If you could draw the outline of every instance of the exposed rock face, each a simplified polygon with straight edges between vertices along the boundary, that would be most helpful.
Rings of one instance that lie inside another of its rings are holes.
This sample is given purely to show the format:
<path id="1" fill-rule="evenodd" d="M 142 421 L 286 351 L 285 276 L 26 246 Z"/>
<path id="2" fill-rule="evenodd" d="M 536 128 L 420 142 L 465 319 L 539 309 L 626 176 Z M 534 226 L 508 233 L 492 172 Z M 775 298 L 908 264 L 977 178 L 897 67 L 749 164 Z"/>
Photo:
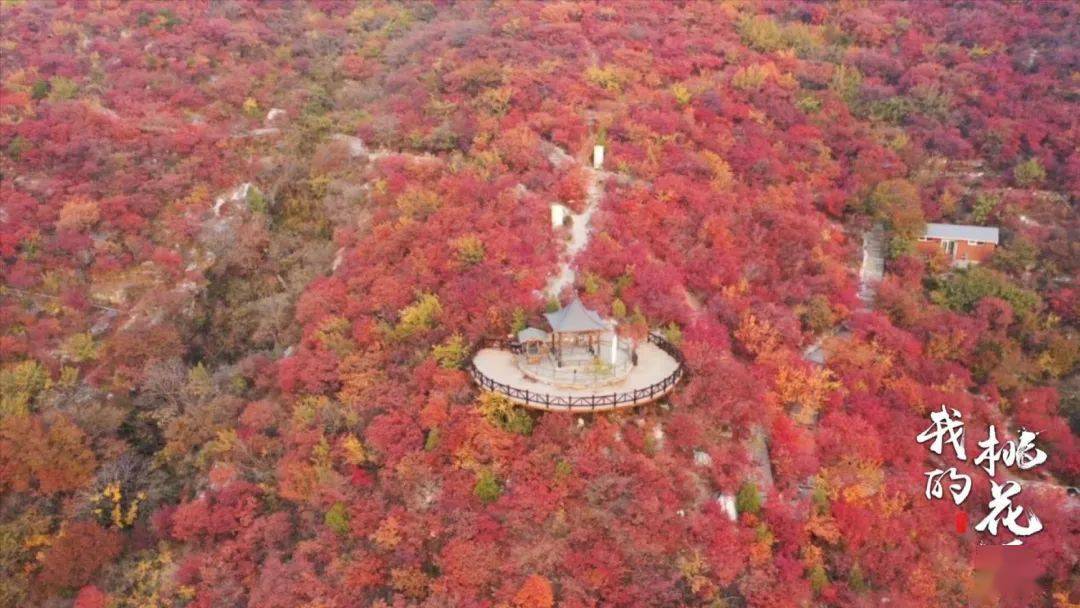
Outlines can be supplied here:
<path id="1" fill-rule="evenodd" d="M 350 156 L 354 158 L 368 155 L 369 151 L 362 139 L 354 136 L 350 136 L 342 133 L 338 133 L 331 136 L 331 140 L 343 142 L 347 145 Z"/>
<path id="2" fill-rule="evenodd" d="M 698 450 L 695 450 L 693 455 L 694 465 L 701 467 L 707 467 L 711 466 L 712 462 L 712 457 L 706 452 Z"/>
<path id="3" fill-rule="evenodd" d="M 265 123 L 268 126 L 279 126 L 285 122 L 287 118 L 287 113 L 285 110 L 278 108 L 271 108 L 266 116 Z"/>
<path id="4" fill-rule="evenodd" d="M 225 204 L 230 202 L 235 203 L 246 201 L 248 196 L 252 190 L 253 186 L 251 182 L 244 182 L 231 191 L 216 198 L 213 210 L 215 217 L 220 217 L 222 209 Z"/>

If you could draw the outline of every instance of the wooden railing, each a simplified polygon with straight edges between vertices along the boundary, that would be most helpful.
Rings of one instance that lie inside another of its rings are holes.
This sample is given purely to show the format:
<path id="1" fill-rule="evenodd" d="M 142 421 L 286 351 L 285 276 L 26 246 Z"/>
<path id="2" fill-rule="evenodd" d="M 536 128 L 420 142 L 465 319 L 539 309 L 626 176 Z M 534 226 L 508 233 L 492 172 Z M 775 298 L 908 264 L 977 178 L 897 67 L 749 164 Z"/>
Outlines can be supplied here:
<path id="1" fill-rule="evenodd" d="M 681 352 L 661 334 L 657 332 L 650 332 L 648 338 L 649 342 L 654 344 L 678 362 L 680 368 L 685 367 L 685 361 Z"/>
<path id="2" fill-rule="evenodd" d="M 488 339 L 482 342 L 480 348 L 491 348 L 510 351 L 515 354 L 520 354 L 522 351 L 522 344 L 516 340 L 508 338 L 502 339 Z"/>
<path id="3" fill-rule="evenodd" d="M 665 378 L 649 386 L 632 391 L 582 396 L 566 396 L 552 395 L 545 392 L 522 389 L 499 382 L 485 375 L 470 361 L 469 371 L 476 383 L 486 390 L 502 394 L 528 407 L 555 411 L 578 412 L 592 412 L 608 410 L 650 402 L 670 391 L 682 378 L 686 372 L 685 364 L 681 352 L 661 335 L 654 332 L 649 335 L 649 341 L 671 356 L 677 363 L 676 369 Z M 506 340 L 488 342 L 488 347 L 505 349 L 520 353 L 520 344 Z"/>

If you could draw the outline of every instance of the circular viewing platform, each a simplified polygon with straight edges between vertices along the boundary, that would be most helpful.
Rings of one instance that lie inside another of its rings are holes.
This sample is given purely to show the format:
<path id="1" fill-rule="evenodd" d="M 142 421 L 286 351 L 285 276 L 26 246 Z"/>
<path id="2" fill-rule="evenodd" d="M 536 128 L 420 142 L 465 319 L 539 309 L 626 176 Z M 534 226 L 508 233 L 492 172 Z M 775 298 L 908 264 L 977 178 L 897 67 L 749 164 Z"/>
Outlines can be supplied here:
<path id="1" fill-rule="evenodd" d="M 650 403 L 670 393 L 685 373 L 681 352 L 655 332 L 636 349 L 636 363 L 628 347 L 617 355 L 615 366 L 599 364 L 595 367 L 569 364 L 559 366 L 550 361 L 531 362 L 523 355 L 519 343 L 507 343 L 494 347 L 483 348 L 474 355 L 470 368 L 473 378 L 482 388 L 504 395 L 514 402 L 530 408 L 551 411 L 587 413 L 625 408 Z M 605 343 L 598 349 L 602 354 Z"/>

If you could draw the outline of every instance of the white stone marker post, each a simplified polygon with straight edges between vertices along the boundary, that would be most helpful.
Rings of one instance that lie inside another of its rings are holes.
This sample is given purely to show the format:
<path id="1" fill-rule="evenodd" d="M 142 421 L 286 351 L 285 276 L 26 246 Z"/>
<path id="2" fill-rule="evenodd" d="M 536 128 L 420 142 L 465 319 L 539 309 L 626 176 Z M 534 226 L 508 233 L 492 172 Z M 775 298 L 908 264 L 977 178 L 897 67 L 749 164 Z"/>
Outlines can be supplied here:
<path id="1" fill-rule="evenodd" d="M 553 228 L 557 228 L 562 227 L 565 219 L 565 212 L 566 208 L 562 205 L 558 203 L 551 203 L 551 220 Z"/>

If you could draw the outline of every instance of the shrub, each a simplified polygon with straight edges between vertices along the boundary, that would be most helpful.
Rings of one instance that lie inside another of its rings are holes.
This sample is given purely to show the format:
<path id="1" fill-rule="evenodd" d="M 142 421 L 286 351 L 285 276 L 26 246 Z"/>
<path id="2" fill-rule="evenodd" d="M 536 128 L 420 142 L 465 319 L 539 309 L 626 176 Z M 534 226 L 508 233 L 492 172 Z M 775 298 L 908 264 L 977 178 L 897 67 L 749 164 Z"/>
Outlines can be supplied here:
<path id="1" fill-rule="evenodd" d="M 511 330 L 515 335 L 520 331 L 527 327 L 526 313 L 522 308 L 518 307 L 513 310 L 511 324 Z"/>
<path id="2" fill-rule="evenodd" d="M 878 217 L 886 221 L 891 229 L 901 235 L 908 238 L 916 236 L 922 231 L 925 223 L 920 203 L 920 195 L 918 189 L 910 181 L 903 179 L 890 179 L 881 182 L 876 185 L 869 198 L 870 210 Z"/>
<path id="3" fill-rule="evenodd" d="M 745 17 L 738 22 L 737 29 L 743 43 L 761 52 L 770 52 L 784 48 L 785 44 L 781 27 L 770 17 L 758 15 Z"/>
<path id="4" fill-rule="evenodd" d="M 757 488 L 753 482 L 747 481 L 742 484 L 736 496 L 736 509 L 740 514 L 745 513 L 755 514 L 759 512 L 761 507 L 761 497 Z"/>
<path id="5" fill-rule="evenodd" d="M 396 205 L 404 216 L 414 219 L 424 219 L 436 211 L 441 206 L 441 201 L 436 193 L 418 186 L 410 186 L 396 199 Z"/>
<path id="6" fill-rule="evenodd" d="M 439 428 L 438 427 L 430 429 L 425 437 L 424 450 L 429 452 L 435 450 L 438 446 L 441 440 L 441 434 Z"/>
<path id="7" fill-rule="evenodd" d="M 474 495 L 486 504 L 496 501 L 501 496 L 502 488 L 500 483 L 494 474 L 489 470 L 484 469 L 478 473 L 474 489 Z"/>
<path id="8" fill-rule="evenodd" d="M 456 252 L 457 259 L 462 263 L 469 266 L 478 264 L 484 260 L 485 256 L 485 248 L 483 243 L 476 235 L 470 234 L 461 237 L 455 240 L 452 244 Z"/>
<path id="9" fill-rule="evenodd" d="M 668 342 L 677 347 L 681 345 L 683 337 L 680 327 L 675 323 L 671 321 L 663 330 L 664 337 Z"/>
<path id="10" fill-rule="evenodd" d="M 677 103 L 681 106 L 686 106 L 692 99 L 693 95 L 689 89 L 684 85 L 680 83 L 677 83 L 671 87 L 671 91 Z"/>
<path id="11" fill-rule="evenodd" d="M 869 111 L 871 117 L 880 120 L 893 124 L 902 124 L 913 109 L 913 103 L 908 99 L 903 97 L 895 96 L 890 98 L 870 103 Z"/>
<path id="12" fill-rule="evenodd" d="M 249 208 L 252 212 L 266 214 L 269 210 L 269 205 L 265 196 L 261 191 L 256 188 L 251 188 L 247 197 L 247 203 Z"/>
<path id="13" fill-rule="evenodd" d="M 613 92 L 620 92 L 629 80 L 629 76 L 626 71 L 616 66 L 609 65 L 604 67 L 591 67 L 586 70 L 585 75 L 587 80 L 594 85 Z"/>
<path id="14" fill-rule="evenodd" d="M 849 572 L 848 579 L 848 584 L 851 589 L 858 593 L 865 592 L 868 588 L 862 569 L 858 564 L 852 566 Z"/>
<path id="15" fill-rule="evenodd" d="M 612 316 L 618 319 L 622 319 L 626 317 L 627 313 L 627 309 L 625 304 L 620 298 L 615 298 L 613 301 L 611 306 Z"/>
<path id="16" fill-rule="evenodd" d="M 485 392 L 480 397 L 479 411 L 489 423 L 505 431 L 525 435 L 531 434 L 533 426 L 533 419 L 525 410 L 516 406 L 506 397 L 497 393 Z"/>
<path id="17" fill-rule="evenodd" d="M 906 179 L 889 179 L 878 184 L 869 197 L 869 207 L 872 212 L 886 223 L 892 232 L 889 242 L 889 256 L 894 259 L 912 251 L 915 239 L 924 231 L 925 220 L 920 202 L 919 190 Z"/>
<path id="18" fill-rule="evenodd" d="M 811 587 L 815 593 L 820 593 L 828 583 L 828 578 L 824 568 L 821 564 L 816 564 L 810 571 L 808 576 Z"/>
<path id="19" fill-rule="evenodd" d="M 555 479 L 560 481 L 568 479 L 573 474 L 573 467 L 568 461 L 561 459 L 555 463 L 554 469 Z"/>
<path id="20" fill-rule="evenodd" d="M 349 515 L 346 506 L 341 502 L 336 502 L 326 513 L 324 519 L 325 525 L 340 536 L 344 536 L 348 534 L 350 530 Z"/>
<path id="21" fill-rule="evenodd" d="M 1000 198 L 984 193 L 979 193 L 973 206 L 972 212 L 972 216 L 976 223 L 982 224 L 987 220 L 1000 203 Z"/>
<path id="22" fill-rule="evenodd" d="M 449 369 L 461 369 L 467 358 L 467 349 L 461 334 L 454 334 L 441 344 L 437 345 L 433 347 L 433 355 L 438 363 L 443 367 Z"/>
<path id="23" fill-rule="evenodd" d="M 770 72 L 766 67 L 760 64 L 752 64 L 739 69 L 732 77 L 732 86 L 740 90 L 747 91 L 760 89 L 768 77 Z"/>
<path id="24" fill-rule="evenodd" d="M 812 114 L 821 110 L 821 100 L 812 94 L 807 93 L 800 96 L 796 101 L 796 106 L 803 112 L 807 114 Z"/>
<path id="25" fill-rule="evenodd" d="M 854 106 L 861 88 L 863 78 L 861 73 L 858 69 L 849 67 L 842 65 L 838 65 L 835 70 L 829 86 L 831 90 L 847 103 L 849 107 Z"/>
<path id="26" fill-rule="evenodd" d="M 1046 172 L 1037 158 L 1032 158 L 1019 164 L 1014 167 L 1014 177 L 1017 184 L 1023 187 L 1027 187 L 1040 184 L 1046 178 Z"/>
<path id="27" fill-rule="evenodd" d="M 818 293 L 810 299 L 805 306 L 801 316 L 802 322 L 808 329 L 816 334 L 823 332 L 833 327 L 836 323 L 836 316 L 830 305 L 827 297 Z"/>
<path id="28" fill-rule="evenodd" d="M 78 86 L 73 80 L 60 76 L 55 76 L 50 79 L 50 91 L 49 95 L 51 100 L 56 101 L 60 101 L 69 100 L 75 97 L 78 91 Z"/>
<path id="29" fill-rule="evenodd" d="M 588 271 L 584 276 L 582 282 L 582 286 L 586 294 L 593 295 L 599 291 L 601 287 L 601 278 L 596 274 Z"/>
<path id="30" fill-rule="evenodd" d="M 399 317 L 399 321 L 395 329 L 395 337 L 402 339 L 411 337 L 420 331 L 433 329 L 437 325 L 437 320 L 442 312 L 441 304 L 437 296 L 433 294 L 421 294 L 415 303 L 402 310 Z"/>
<path id="31" fill-rule="evenodd" d="M 37 79 L 32 86 L 32 98 L 35 100 L 40 100 L 45 98 L 48 94 L 50 90 L 50 85 L 48 81 L 43 79 Z"/>
<path id="32" fill-rule="evenodd" d="M 770 52 L 782 50 L 793 50 L 802 55 L 822 46 L 823 40 L 818 30 L 804 23 L 795 22 L 783 24 L 779 23 L 769 16 L 757 15 L 743 17 L 737 25 L 737 29 L 743 43 L 760 52 Z"/>
<path id="33" fill-rule="evenodd" d="M 971 312 L 978 302 L 987 297 L 997 297 L 1009 303 L 1018 316 L 1026 317 L 1033 313 L 1042 301 L 1036 293 L 1014 285 L 1008 278 L 1001 274 L 984 267 L 977 266 L 972 268 L 954 273 L 938 288 L 931 292 L 931 299 L 936 303 L 956 311 Z"/>
<path id="34" fill-rule="evenodd" d="M 96 359 L 98 355 L 98 348 L 91 334 L 84 332 L 74 334 L 67 339 L 64 344 L 62 350 L 65 356 L 76 362 L 80 363 Z"/>
<path id="35" fill-rule="evenodd" d="M 25 413 L 29 405 L 36 395 L 48 386 L 50 380 L 45 368 L 33 360 L 28 360 L 15 364 L 10 364 L 0 371 L 0 418 L 14 414 Z"/>
<path id="36" fill-rule="evenodd" d="M 100 221 L 100 212 L 99 205 L 93 201 L 78 198 L 67 202 L 61 209 L 56 225 L 59 230 L 66 230 L 81 231 L 92 227 Z"/>

